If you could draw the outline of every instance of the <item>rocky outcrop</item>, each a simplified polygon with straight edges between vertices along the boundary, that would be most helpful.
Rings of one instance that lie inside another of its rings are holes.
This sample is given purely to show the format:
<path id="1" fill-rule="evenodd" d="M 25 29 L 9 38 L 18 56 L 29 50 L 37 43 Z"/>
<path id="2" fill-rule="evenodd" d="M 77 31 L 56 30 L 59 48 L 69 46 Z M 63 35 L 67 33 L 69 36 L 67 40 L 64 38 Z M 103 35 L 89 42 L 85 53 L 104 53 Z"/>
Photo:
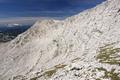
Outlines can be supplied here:
<path id="1" fill-rule="evenodd" d="M 2 49 L 0 49 L 0 79 L 3 80 L 120 80 L 120 46 L 120 0 L 108 0 L 99 5 L 94 8 L 85 11 L 77 15 L 68 18 L 62 21 L 51 20 L 47 20 L 39 21 L 33 26 L 28 30 L 9 43 L 9 45 L 2 46 Z"/>

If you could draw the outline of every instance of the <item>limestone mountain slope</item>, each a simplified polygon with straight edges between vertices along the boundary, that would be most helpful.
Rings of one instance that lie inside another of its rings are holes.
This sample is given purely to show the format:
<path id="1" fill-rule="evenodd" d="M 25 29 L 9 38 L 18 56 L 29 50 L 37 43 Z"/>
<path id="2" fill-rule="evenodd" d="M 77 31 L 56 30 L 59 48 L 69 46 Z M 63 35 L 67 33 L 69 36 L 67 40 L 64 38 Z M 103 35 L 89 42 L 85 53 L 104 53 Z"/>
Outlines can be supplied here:
<path id="1" fill-rule="evenodd" d="M 38 21 L 28 30 L 22 34 L 12 41 L 5 44 L 2 44 L 0 50 L 0 80 L 120 80 L 120 0 L 108 0 L 93 8 L 85 11 L 81 13 L 61 21 L 53 20 L 46 20 Z"/>

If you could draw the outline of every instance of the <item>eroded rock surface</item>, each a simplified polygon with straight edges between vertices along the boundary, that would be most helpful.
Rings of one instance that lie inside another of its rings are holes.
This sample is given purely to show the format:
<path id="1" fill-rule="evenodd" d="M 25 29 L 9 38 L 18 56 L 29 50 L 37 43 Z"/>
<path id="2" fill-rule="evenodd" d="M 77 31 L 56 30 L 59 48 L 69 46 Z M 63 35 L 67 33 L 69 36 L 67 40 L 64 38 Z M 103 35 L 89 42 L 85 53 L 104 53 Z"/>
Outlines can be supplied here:
<path id="1" fill-rule="evenodd" d="M 120 80 L 120 0 L 108 0 L 93 8 L 85 11 L 77 15 L 68 18 L 62 21 L 51 20 L 47 20 L 39 21 L 33 26 L 28 30 L 22 34 L 12 41 L 8 43 L 10 45 L 3 45 L 0 49 L 0 80 Z"/>

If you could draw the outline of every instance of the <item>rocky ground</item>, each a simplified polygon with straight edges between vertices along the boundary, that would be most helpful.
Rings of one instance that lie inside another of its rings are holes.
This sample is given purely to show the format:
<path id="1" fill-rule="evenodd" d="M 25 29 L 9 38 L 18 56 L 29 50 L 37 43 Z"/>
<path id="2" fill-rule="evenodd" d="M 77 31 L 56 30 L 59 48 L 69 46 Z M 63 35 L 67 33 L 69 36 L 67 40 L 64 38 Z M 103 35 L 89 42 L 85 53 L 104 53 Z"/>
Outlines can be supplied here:
<path id="1" fill-rule="evenodd" d="M 0 79 L 3 80 L 120 80 L 120 0 L 107 0 L 101 4 L 91 9 L 85 11 L 81 13 L 61 21 L 53 20 L 49 20 L 37 21 L 32 27 L 22 34 L 10 42 L 7 43 L 0 48 Z"/>

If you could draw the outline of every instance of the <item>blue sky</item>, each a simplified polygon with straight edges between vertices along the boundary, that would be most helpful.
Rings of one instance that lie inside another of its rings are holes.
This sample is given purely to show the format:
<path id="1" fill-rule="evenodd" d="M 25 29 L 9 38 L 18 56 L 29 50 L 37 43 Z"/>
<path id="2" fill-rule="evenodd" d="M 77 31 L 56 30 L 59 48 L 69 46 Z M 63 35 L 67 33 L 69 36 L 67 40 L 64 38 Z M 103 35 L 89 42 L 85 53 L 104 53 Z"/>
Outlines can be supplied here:
<path id="1" fill-rule="evenodd" d="M 0 19 L 7 18 L 23 17 L 65 17 L 73 15 L 82 11 L 89 8 L 93 7 L 98 4 L 102 2 L 103 1 L 105 0 L 0 0 Z"/>

